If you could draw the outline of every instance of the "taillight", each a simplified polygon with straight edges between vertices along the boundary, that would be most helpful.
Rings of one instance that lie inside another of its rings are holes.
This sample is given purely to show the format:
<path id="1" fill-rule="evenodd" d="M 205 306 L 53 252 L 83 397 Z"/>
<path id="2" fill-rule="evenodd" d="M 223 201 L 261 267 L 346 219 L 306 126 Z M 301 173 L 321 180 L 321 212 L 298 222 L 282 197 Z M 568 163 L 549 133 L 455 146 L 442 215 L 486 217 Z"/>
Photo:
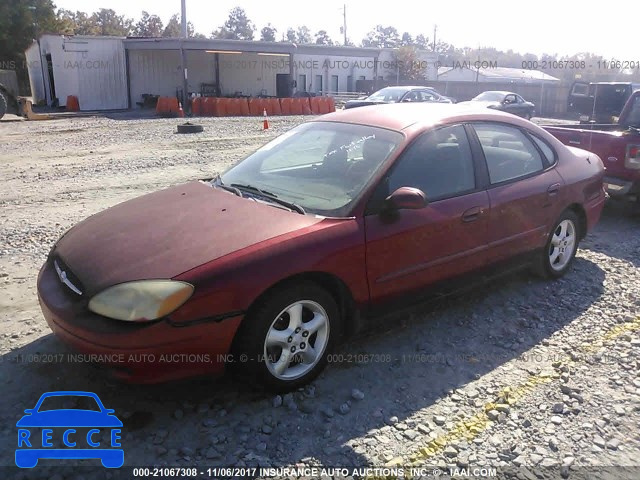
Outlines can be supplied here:
<path id="1" fill-rule="evenodd" d="M 640 169 L 640 145 L 629 144 L 627 147 L 625 162 L 625 167 L 631 169 Z"/>

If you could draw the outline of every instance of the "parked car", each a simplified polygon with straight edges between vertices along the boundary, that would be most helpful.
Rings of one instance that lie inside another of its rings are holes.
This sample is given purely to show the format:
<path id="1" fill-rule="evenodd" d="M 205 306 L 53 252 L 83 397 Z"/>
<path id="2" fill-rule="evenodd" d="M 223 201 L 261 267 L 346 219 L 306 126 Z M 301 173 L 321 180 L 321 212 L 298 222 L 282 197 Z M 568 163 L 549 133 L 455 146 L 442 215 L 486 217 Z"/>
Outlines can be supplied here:
<path id="1" fill-rule="evenodd" d="M 352 100 L 347 101 L 344 107 L 346 109 L 371 105 L 376 105 L 388 103 L 411 102 L 455 103 L 452 99 L 441 95 L 432 88 L 419 86 L 394 86 L 381 89 L 367 97 L 362 99 Z"/>
<path id="2" fill-rule="evenodd" d="M 461 104 L 469 104 L 477 106 L 482 106 L 502 111 L 523 117 L 530 120 L 535 114 L 535 105 L 525 100 L 519 95 L 515 93 L 503 91 L 486 91 L 473 98 L 470 102 L 461 102 Z"/>
<path id="3" fill-rule="evenodd" d="M 310 381 L 323 369 L 336 342 L 365 328 L 375 317 L 449 289 L 453 278 L 504 271 L 506 266 L 532 266 L 545 277 L 559 277 L 569 270 L 579 242 L 599 219 L 605 198 L 602 186 L 603 165 L 596 154 L 565 146 L 537 125 L 498 111 L 472 111 L 456 105 L 396 104 L 335 112 L 298 126 L 270 142 L 216 178 L 179 185 L 126 202 L 90 217 L 71 229 L 55 244 L 40 272 L 37 289 L 44 316 L 56 335 L 80 351 L 99 354 L 118 377 L 132 381 L 158 381 L 202 373 L 221 373 L 227 363 L 274 389 L 289 390 Z M 108 357 L 115 352 L 124 353 L 122 361 Z"/>
<path id="4" fill-rule="evenodd" d="M 640 90 L 640 84 L 628 82 L 574 82 L 571 89 L 567 102 L 567 112 L 576 114 L 581 123 L 595 122 L 596 123 L 606 123 L 615 122 L 615 120 L 620 114 L 625 104 L 631 95 L 636 90 Z"/>
<path id="5" fill-rule="evenodd" d="M 605 166 L 605 176 L 604 180 L 607 191 L 612 198 L 633 202 L 640 211 L 640 91 L 635 91 L 628 99 L 616 123 L 612 124 L 595 124 L 551 125 L 543 127 L 566 145 L 577 146 L 594 152 L 602 158 Z"/>

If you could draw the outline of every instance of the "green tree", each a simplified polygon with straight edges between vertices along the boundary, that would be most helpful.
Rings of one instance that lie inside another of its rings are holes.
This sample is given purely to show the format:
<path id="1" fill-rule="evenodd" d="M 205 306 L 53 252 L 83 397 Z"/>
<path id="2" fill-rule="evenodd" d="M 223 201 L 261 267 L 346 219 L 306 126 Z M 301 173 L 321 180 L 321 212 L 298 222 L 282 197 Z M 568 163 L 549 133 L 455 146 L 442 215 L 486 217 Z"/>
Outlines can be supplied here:
<path id="1" fill-rule="evenodd" d="M 326 31 L 327 30 L 319 30 L 315 35 L 315 43 L 319 45 L 333 45 L 334 43 L 331 39 Z"/>
<path id="2" fill-rule="evenodd" d="M 286 41 L 292 43 L 298 42 L 297 41 L 297 39 L 295 30 L 292 28 L 288 28 L 286 34 Z"/>
<path id="3" fill-rule="evenodd" d="M 415 43 L 411 34 L 405 31 L 402 35 L 400 42 L 400 45 L 405 46 L 411 46 L 415 44 Z"/>
<path id="4" fill-rule="evenodd" d="M 303 25 L 304 26 L 299 26 L 296 31 L 296 40 L 298 44 L 308 44 L 312 43 L 311 33 L 309 28 Z"/>
<path id="5" fill-rule="evenodd" d="M 164 31 L 164 26 L 160 17 L 156 15 L 150 15 L 147 11 L 142 11 L 141 19 L 136 24 L 134 30 L 134 35 L 142 37 L 161 37 Z"/>
<path id="6" fill-rule="evenodd" d="M 256 28 L 248 17 L 245 11 L 240 7 L 236 7 L 231 10 L 228 18 L 224 25 L 212 33 L 212 38 L 244 40 L 253 40 Z"/>
<path id="7" fill-rule="evenodd" d="M 73 35 L 95 35 L 98 33 L 98 29 L 92 18 L 84 12 L 78 11 L 74 12 L 69 10 L 59 9 L 57 13 L 57 17 L 60 24 L 60 28 L 59 32 L 61 33 Z"/>
<path id="8" fill-rule="evenodd" d="M 102 8 L 98 11 L 93 13 L 91 17 L 96 26 L 96 31 L 97 35 L 108 36 L 127 36 L 131 34 L 133 29 L 133 20 L 122 15 L 118 15 L 113 9 L 108 9 Z"/>
<path id="9" fill-rule="evenodd" d="M 394 59 L 397 63 L 398 66 L 396 71 L 389 71 L 388 77 L 395 81 L 398 76 L 401 83 L 418 83 L 426 79 L 425 71 L 416 67 L 420 65 L 417 49 L 415 46 L 408 45 L 399 47 L 394 53 Z"/>
<path id="10" fill-rule="evenodd" d="M 174 14 L 170 19 L 165 28 L 161 36 L 165 38 L 180 38 L 182 35 L 182 29 L 180 15 Z M 196 34 L 194 27 L 192 23 L 188 21 L 187 24 L 187 36 L 190 38 L 207 38 L 201 34 Z"/>
<path id="11" fill-rule="evenodd" d="M 270 23 L 268 25 L 262 28 L 261 33 L 261 40 L 264 41 L 275 42 L 276 40 L 276 35 L 277 31 L 275 27 L 272 27 Z"/>
<path id="12" fill-rule="evenodd" d="M 422 50 L 430 50 L 431 46 L 429 42 L 429 38 L 423 35 L 424 34 L 421 34 L 417 35 L 414 42 L 416 46 L 417 47 Z"/>
<path id="13" fill-rule="evenodd" d="M 377 25 L 373 30 L 368 33 L 366 38 L 362 42 L 362 47 L 397 48 L 400 44 L 400 37 L 396 28 L 391 26 L 385 27 L 381 25 Z"/>
<path id="14" fill-rule="evenodd" d="M 63 27 L 55 12 L 55 6 L 51 0 L 32 0 L 28 3 L 21 0 L 1 0 L 0 5 L 0 68 L 16 70 L 21 94 L 29 94 L 29 85 L 24 53 L 34 40 L 44 33 L 58 33 Z"/>

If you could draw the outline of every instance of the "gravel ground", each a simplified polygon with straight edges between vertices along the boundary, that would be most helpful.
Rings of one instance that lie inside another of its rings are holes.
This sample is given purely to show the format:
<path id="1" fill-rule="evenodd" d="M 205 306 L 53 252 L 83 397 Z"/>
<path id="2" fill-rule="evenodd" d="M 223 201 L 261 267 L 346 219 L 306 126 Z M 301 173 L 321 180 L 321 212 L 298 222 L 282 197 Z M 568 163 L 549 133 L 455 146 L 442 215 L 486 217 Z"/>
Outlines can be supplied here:
<path id="1" fill-rule="evenodd" d="M 219 466 L 350 467 L 409 465 L 436 468 L 446 477 L 490 476 L 493 467 L 499 478 L 640 478 L 640 239 L 637 220 L 613 204 L 606 207 L 602 222 L 581 245 L 573 270 L 563 279 L 547 283 L 520 272 L 456 298 L 389 320 L 389 328 L 341 346 L 328 369 L 310 386 L 292 394 L 274 397 L 236 383 L 231 379 L 198 379 L 158 386 L 123 385 L 106 379 L 102 372 L 89 364 L 69 361 L 71 352 L 50 334 L 38 308 L 35 290 L 37 272 L 53 242 L 68 228 L 87 216 L 133 197 L 194 178 L 209 178 L 277 134 L 301 122 L 303 117 L 273 118 L 270 131 L 262 132 L 262 119 L 202 119 L 204 134 L 174 135 L 176 119 L 128 119 L 117 115 L 111 118 L 69 118 L 45 122 L 0 122 L 0 223 L 3 229 L 0 244 L 0 386 L 0 463 L 6 478 L 38 478 L 61 479 L 119 478 L 119 474 L 96 467 L 60 466 L 60 461 L 43 461 L 32 471 L 13 469 L 17 419 L 47 390 L 92 390 L 124 421 L 123 442 L 126 466 L 198 467 L 199 476 L 208 478 L 207 468 Z"/>

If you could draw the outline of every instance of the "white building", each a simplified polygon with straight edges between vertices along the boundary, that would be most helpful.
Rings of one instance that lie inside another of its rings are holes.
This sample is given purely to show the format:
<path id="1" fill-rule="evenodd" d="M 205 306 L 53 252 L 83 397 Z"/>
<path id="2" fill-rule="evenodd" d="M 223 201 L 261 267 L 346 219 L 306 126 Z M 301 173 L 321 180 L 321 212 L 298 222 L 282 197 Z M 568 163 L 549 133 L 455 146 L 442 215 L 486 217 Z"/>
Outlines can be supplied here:
<path id="1" fill-rule="evenodd" d="M 385 79 L 394 81 L 400 72 L 393 49 L 308 45 L 285 43 L 203 39 L 175 39 L 44 35 L 26 51 L 32 94 L 36 103 L 44 100 L 49 105 L 55 97 L 63 107 L 68 95 L 77 95 L 81 110 L 134 109 L 144 94 L 181 97 L 185 89 L 189 95 L 289 96 L 297 90 L 325 94 L 362 91 L 364 85 L 382 85 Z M 419 50 L 415 63 L 426 80 L 437 80 L 436 54 Z"/>
<path id="2" fill-rule="evenodd" d="M 510 83 L 539 84 L 558 84 L 560 80 L 541 71 L 504 67 L 478 68 L 463 65 L 459 67 L 440 67 L 438 70 L 438 80 L 445 82 L 457 82 Z"/>

